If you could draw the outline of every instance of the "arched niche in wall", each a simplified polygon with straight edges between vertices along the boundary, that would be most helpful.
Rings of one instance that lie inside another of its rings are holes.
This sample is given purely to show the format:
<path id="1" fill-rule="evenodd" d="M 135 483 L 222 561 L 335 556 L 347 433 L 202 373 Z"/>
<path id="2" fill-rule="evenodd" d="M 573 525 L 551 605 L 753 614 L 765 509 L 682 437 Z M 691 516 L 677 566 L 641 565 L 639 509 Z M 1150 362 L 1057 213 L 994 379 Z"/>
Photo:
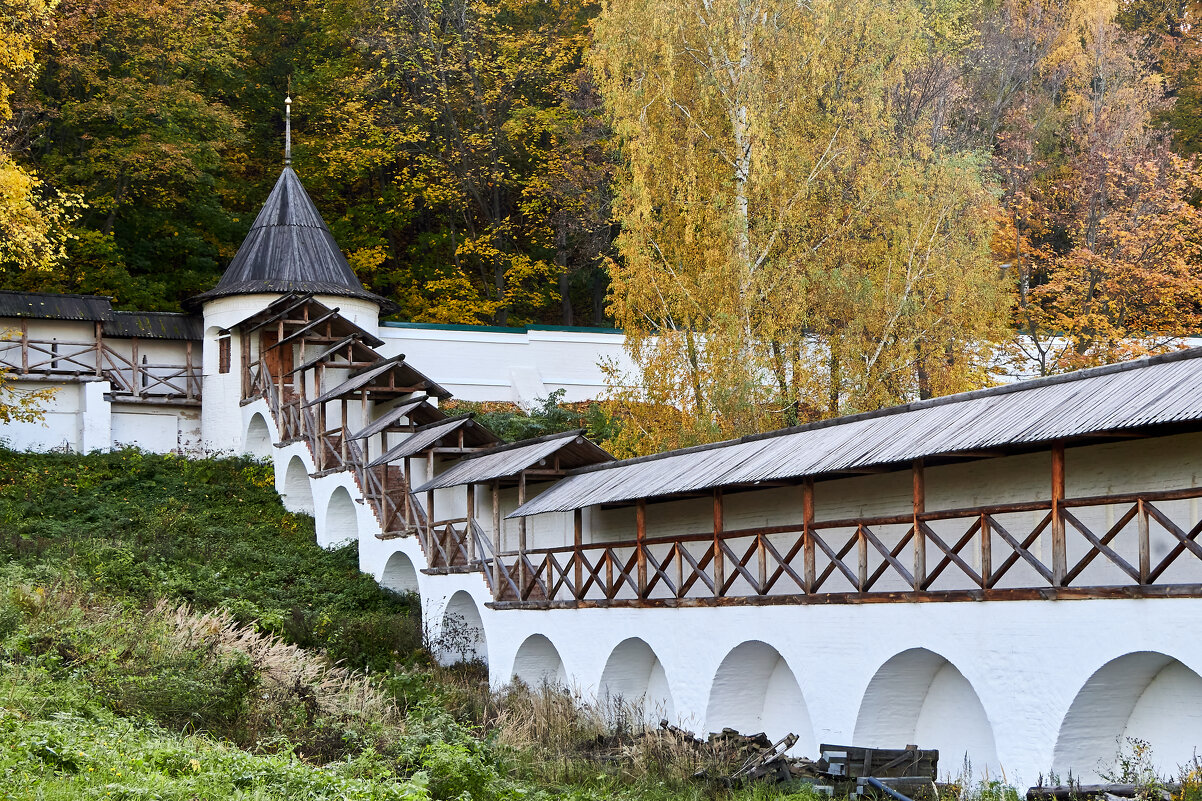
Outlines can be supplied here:
<path id="1" fill-rule="evenodd" d="M 1075 697 L 1061 725 L 1053 756 L 1053 770 L 1064 775 L 1071 769 L 1074 776 L 1087 780 L 1098 780 L 1101 772 L 1109 772 L 1121 747 L 1129 752 L 1128 737 L 1142 740 L 1150 746 L 1151 760 L 1164 775 L 1175 775 L 1178 767 L 1191 761 L 1196 750 L 1202 753 L 1202 677 L 1176 659 L 1162 653 L 1145 651 L 1127 654 L 1110 661 L 1094 672 Z"/>
<path id="2" fill-rule="evenodd" d="M 298 456 L 293 456 L 286 467 L 283 498 L 286 507 L 291 511 L 314 515 L 315 509 L 309 475 L 302 459 Z"/>
<path id="3" fill-rule="evenodd" d="M 898 748 L 908 744 L 917 744 L 923 748 L 940 749 L 940 771 L 956 774 L 965 758 L 976 775 L 998 775 L 999 767 L 994 733 L 980 698 L 970 683 L 954 665 L 942 656 L 926 649 L 916 648 L 896 654 L 880 667 L 869 684 L 861 703 L 853 738 L 855 745 Z"/>
<path id="4" fill-rule="evenodd" d="M 549 639 L 541 634 L 533 634 L 526 639 L 519 648 L 515 657 L 511 676 L 536 689 L 546 685 L 566 685 L 566 673 L 562 659 L 558 651 Z"/>
<path id="5" fill-rule="evenodd" d="M 355 504 L 346 488 L 339 486 L 332 493 L 326 510 L 325 523 L 319 543 L 322 547 L 331 547 L 343 544 L 349 541 L 357 541 L 358 535 L 357 510 Z"/>
<path id="6" fill-rule="evenodd" d="M 270 429 L 263 415 L 259 413 L 255 413 L 249 422 L 243 442 L 244 452 L 249 454 L 259 459 L 267 459 L 271 457 L 273 444 Z"/>
<path id="7" fill-rule="evenodd" d="M 417 573 L 412 561 L 407 554 L 397 551 L 388 558 L 379 580 L 380 585 L 395 592 L 403 594 L 412 593 L 417 595 L 420 591 Z"/>
<path id="8" fill-rule="evenodd" d="M 611 718 L 633 724 L 665 718 L 675 723 L 675 711 L 664 668 L 654 650 L 642 639 L 635 637 L 624 640 L 616 646 L 607 660 L 598 689 L 599 700 Z"/>
<path id="9" fill-rule="evenodd" d="M 434 649 L 440 661 L 444 664 L 476 661 L 488 664 L 487 641 L 481 616 L 475 601 L 468 592 L 461 590 L 453 594 L 446 604 L 439 629 L 438 637 Z"/>
<path id="10" fill-rule="evenodd" d="M 765 732 L 774 742 L 791 733 L 799 737 L 793 750 L 800 754 L 815 754 L 817 750 L 811 719 L 799 685 L 793 672 L 779 652 L 773 647 L 761 641 L 749 641 L 736 646 L 723 660 L 714 676 L 706 716 L 706 726 L 709 731 L 718 731 L 727 726 L 744 733 Z"/>

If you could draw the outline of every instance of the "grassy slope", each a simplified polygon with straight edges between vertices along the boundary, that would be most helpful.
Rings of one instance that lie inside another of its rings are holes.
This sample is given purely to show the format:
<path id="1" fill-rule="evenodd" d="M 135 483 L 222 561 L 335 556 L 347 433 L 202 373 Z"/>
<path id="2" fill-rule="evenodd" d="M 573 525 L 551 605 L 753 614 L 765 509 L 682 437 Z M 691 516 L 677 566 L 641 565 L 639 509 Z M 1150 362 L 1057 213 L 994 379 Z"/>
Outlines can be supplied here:
<path id="1" fill-rule="evenodd" d="M 688 771 L 654 750 L 618 767 L 581 758 L 575 750 L 597 735 L 597 720 L 579 712 L 575 699 L 520 692 L 494 697 L 471 671 L 452 675 L 425 663 L 411 600 L 383 591 L 357 570 L 354 549 L 327 552 L 315 546 L 311 520 L 282 510 L 267 467 L 240 459 L 191 461 L 130 451 L 84 456 L 0 452 L 0 799 L 457 798 L 695 799 L 710 793 L 684 779 Z M 374 678 L 330 679 L 329 657 L 372 672 Z M 784 798 L 777 792 L 724 793 L 735 798 Z M 180 620 L 193 627 L 191 638 L 181 634 Z M 356 712 L 355 698 L 374 698 Z M 182 601 L 195 611 L 176 611 Z"/>

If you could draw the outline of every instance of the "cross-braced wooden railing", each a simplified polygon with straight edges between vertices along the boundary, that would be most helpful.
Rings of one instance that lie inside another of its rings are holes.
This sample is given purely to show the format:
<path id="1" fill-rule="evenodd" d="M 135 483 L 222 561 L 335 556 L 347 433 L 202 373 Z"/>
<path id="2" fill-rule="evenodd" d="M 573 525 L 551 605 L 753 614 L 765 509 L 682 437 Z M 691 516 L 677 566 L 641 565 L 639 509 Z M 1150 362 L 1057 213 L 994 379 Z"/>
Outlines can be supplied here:
<path id="1" fill-rule="evenodd" d="M 113 392 L 137 400 L 199 400 L 201 392 L 201 376 L 192 359 L 192 343 L 185 343 L 185 355 L 182 362 L 150 362 L 146 355 L 139 357 L 137 339 L 121 340 L 129 343 L 128 353 L 118 350 L 108 341 L 99 337 L 90 341 L 44 340 L 31 338 L 24 332 L 12 338 L 0 340 L 0 366 L 16 376 L 34 375 L 59 378 L 89 376 L 106 379 L 113 385 Z"/>
<path id="2" fill-rule="evenodd" d="M 367 468 L 368 458 L 359 441 L 350 438 L 350 433 L 342 426 L 322 431 L 312 410 L 303 405 L 304 396 L 295 391 L 295 385 L 278 385 L 268 368 L 260 361 L 249 365 L 244 376 L 244 400 L 264 398 L 276 423 L 280 441 L 284 443 L 302 441 L 306 443 L 319 473 L 350 470 L 356 479 L 363 497 L 375 514 L 384 538 L 396 537 L 427 529 L 425 510 L 412 492 L 402 471 L 389 465 Z"/>
<path id="3" fill-rule="evenodd" d="M 1202 526 L 1197 509 L 1202 487 L 1178 490 L 1008 504 L 895 516 L 835 520 L 692 535 L 624 540 L 502 554 L 499 566 L 505 585 L 517 589 L 512 600 L 519 603 L 572 605 L 718 603 L 790 603 L 1202 595 Z"/>

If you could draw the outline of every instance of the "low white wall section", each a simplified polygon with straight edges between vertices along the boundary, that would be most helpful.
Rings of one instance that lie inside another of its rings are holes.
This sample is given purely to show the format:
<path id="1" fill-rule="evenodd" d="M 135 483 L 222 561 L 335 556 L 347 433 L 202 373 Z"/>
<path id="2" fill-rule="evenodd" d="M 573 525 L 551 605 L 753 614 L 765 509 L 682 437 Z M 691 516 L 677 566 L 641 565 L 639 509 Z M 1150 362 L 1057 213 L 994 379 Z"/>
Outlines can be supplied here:
<path id="1" fill-rule="evenodd" d="M 528 329 L 383 323 L 377 333 L 386 343 L 379 350 L 389 356 L 404 353 L 407 361 L 446 388 L 458 398 L 471 401 L 509 401 L 527 407 L 558 389 L 565 389 L 565 400 L 572 402 L 599 398 L 607 388 L 602 363 L 610 360 L 623 372 L 630 372 L 633 366 L 624 349 L 625 336 L 617 331 L 533 327 Z"/>

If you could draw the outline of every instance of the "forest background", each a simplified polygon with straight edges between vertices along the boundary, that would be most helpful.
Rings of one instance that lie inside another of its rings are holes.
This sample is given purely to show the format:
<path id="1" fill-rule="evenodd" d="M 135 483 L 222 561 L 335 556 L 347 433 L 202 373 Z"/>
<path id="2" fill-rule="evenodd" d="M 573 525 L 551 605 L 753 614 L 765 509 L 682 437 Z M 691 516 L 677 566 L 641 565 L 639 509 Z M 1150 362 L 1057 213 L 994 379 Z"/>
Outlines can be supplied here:
<path id="1" fill-rule="evenodd" d="M 283 95 L 293 94 L 294 163 L 364 285 L 400 304 L 400 319 L 435 323 L 617 325 L 625 330 L 641 376 L 613 376 L 613 402 L 624 423 L 611 446 L 631 454 L 706 441 L 986 385 L 1007 361 L 1045 375 L 1175 347 L 1180 336 L 1202 330 L 1202 178 L 1194 157 L 1202 150 L 1202 8 L 1189 0 L 394 0 L 0 0 L 0 288 L 108 294 L 123 308 L 171 310 L 214 283 L 236 250 L 282 165 Z"/>

